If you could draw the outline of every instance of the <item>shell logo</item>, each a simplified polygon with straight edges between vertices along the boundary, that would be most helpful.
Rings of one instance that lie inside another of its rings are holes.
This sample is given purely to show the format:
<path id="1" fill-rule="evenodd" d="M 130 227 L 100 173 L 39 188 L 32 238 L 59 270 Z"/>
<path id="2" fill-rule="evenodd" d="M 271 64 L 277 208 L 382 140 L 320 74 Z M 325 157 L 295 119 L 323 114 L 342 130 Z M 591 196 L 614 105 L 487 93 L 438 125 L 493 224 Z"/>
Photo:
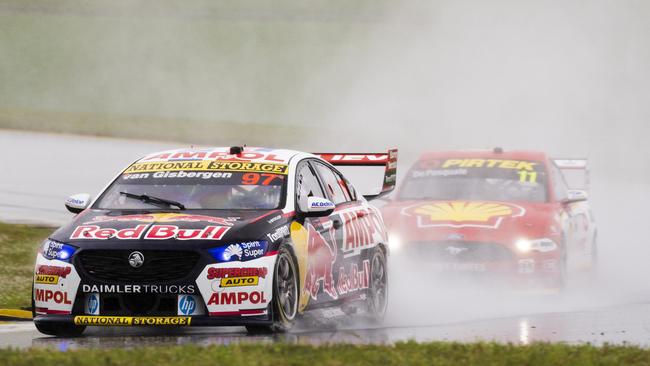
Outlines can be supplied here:
<path id="1" fill-rule="evenodd" d="M 511 217 L 519 217 L 524 215 L 525 211 L 522 207 L 512 204 L 489 202 L 479 202 L 452 201 L 448 202 L 435 202 L 415 205 L 404 209 L 403 214 L 410 216 L 416 216 L 418 227 L 433 227 L 442 226 L 459 228 L 464 227 L 469 227 L 498 228 L 504 218 Z"/>

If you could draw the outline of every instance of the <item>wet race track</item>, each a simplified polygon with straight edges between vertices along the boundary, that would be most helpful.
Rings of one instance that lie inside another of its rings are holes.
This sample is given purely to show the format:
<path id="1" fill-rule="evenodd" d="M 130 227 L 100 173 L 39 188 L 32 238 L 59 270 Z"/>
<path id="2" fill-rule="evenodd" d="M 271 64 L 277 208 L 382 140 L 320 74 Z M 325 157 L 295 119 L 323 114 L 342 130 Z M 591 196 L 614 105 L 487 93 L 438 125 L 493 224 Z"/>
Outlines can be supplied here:
<path id="1" fill-rule="evenodd" d="M 42 336 L 30 322 L 0 322 L 0 347 L 50 346 L 61 349 L 84 347 L 139 347 L 144 345 L 187 344 L 226 344 L 234 342 L 282 342 L 316 344 L 336 342 L 357 343 L 389 343 L 412 340 L 419 341 L 448 340 L 459 341 L 492 340 L 525 344 L 536 341 L 602 344 L 606 343 L 650 345 L 650 293 L 641 276 L 624 277 L 630 263 L 620 262 L 615 265 L 605 265 L 596 279 L 577 278 L 563 294 L 553 293 L 515 294 L 487 289 L 469 284 L 449 283 L 430 283 L 426 274 L 414 273 L 410 265 L 401 263 L 398 256 L 390 261 L 390 305 L 385 323 L 380 327 L 354 322 L 333 312 L 311 315 L 288 334 L 269 336 L 248 336 L 243 328 L 234 327 L 228 328 L 151 329 L 139 328 L 105 329 L 90 328 L 81 338 L 65 339 Z M 178 146 L 172 144 L 0 131 L 0 154 L 20 156 L 22 161 L 38 161 L 38 168 L 20 164 L 8 164 L 8 159 L 1 160 L 4 177 L 0 184 L 0 217 L 1 221 L 40 223 L 55 226 L 69 220 L 71 216 L 63 207 L 63 201 L 69 194 L 83 192 L 96 193 L 122 168 L 139 156 L 149 152 Z M 615 222 L 616 218 L 603 213 L 598 220 Z M 642 192 L 632 189 L 630 194 L 641 197 Z M 315 319 L 327 318 L 324 322 Z"/>

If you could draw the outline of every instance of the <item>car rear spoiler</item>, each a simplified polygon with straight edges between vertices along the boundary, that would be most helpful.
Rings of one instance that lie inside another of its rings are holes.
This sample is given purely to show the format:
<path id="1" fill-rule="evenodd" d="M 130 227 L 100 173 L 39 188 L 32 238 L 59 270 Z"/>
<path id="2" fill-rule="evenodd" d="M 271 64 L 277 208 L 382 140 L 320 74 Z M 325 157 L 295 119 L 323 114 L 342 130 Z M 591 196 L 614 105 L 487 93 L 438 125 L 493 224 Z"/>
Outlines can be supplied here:
<path id="1" fill-rule="evenodd" d="M 368 200 L 372 200 L 386 195 L 392 192 L 395 188 L 397 175 L 397 163 L 398 149 L 391 149 L 384 153 L 313 153 L 317 156 L 335 166 L 366 167 L 384 167 L 383 183 L 379 193 L 367 194 L 362 195 Z"/>
<path id="2" fill-rule="evenodd" d="M 588 190 L 590 179 L 588 165 L 588 158 L 554 158 L 553 161 L 557 167 L 561 170 L 565 177 L 570 188 Z"/>

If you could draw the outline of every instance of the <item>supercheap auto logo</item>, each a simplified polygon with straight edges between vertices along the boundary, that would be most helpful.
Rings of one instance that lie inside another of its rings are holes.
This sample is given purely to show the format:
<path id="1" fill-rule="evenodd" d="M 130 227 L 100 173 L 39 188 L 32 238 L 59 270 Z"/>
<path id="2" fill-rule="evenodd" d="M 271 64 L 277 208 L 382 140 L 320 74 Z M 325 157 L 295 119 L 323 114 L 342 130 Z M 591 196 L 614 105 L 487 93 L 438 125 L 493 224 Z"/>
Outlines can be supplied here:
<path id="1" fill-rule="evenodd" d="M 429 227 L 452 227 L 456 228 L 469 227 L 491 228 L 494 229 L 498 228 L 504 218 L 513 217 L 522 217 L 525 213 L 525 209 L 519 206 L 507 203 L 481 202 L 450 201 L 448 202 L 440 202 L 422 203 L 404 208 L 401 212 L 406 216 L 412 216 L 416 218 L 417 226 L 422 228 Z"/>
<path id="2" fill-rule="evenodd" d="M 209 161 L 188 161 L 166 162 L 149 162 L 135 163 L 130 166 L 123 172 L 124 174 L 139 173 L 152 173 L 166 171 L 219 171 L 242 172 L 271 173 L 284 175 L 288 174 L 288 166 L 284 164 L 247 162 L 237 161 Z"/>

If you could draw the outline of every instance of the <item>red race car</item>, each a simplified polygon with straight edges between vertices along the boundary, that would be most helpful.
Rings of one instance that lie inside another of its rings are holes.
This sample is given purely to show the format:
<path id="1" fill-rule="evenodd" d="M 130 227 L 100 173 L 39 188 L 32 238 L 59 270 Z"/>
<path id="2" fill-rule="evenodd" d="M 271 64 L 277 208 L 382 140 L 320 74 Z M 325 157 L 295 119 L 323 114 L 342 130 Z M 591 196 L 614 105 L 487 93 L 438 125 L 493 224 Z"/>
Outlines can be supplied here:
<path id="1" fill-rule="evenodd" d="M 390 234 L 389 245 L 394 255 L 424 264 L 420 266 L 438 272 L 471 273 L 473 277 L 494 279 L 502 277 L 517 289 L 534 285 L 541 288 L 564 288 L 569 268 L 592 266 L 595 260 L 595 225 L 585 190 L 568 189 L 562 169 L 583 170 L 586 174 L 586 159 L 564 159 L 555 161 L 542 152 L 506 151 L 497 148 L 491 151 L 459 151 L 426 153 L 410 168 L 392 200 L 382 210 Z"/>

